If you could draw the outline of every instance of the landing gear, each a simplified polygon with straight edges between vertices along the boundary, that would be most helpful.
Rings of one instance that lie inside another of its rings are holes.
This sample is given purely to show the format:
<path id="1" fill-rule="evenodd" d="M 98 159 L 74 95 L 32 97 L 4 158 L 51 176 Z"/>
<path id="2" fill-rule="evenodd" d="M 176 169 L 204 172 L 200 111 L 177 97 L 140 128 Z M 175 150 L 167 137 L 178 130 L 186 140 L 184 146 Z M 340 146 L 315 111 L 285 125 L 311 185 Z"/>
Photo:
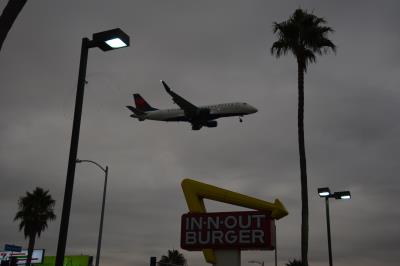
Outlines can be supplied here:
<path id="1" fill-rule="evenodd" d="M 202 127 L 202 125 L 196 124 L 192 124 L 192 130 L 200 130 Z"/>
<path id="2" fill-rule="evenodd" d="M 239 117 L 239 122 L 242 123 L 243 121 L 242 117 Z"/>

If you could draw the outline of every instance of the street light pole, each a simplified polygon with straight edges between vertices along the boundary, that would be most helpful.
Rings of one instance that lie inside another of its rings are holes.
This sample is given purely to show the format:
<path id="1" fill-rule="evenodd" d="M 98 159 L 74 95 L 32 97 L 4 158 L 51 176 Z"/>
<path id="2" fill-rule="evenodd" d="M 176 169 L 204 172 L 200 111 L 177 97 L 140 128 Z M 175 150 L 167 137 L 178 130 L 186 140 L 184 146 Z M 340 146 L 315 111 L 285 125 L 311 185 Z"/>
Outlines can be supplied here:
<path id="1" fill-rule="evenodd" d="M 102 238 L 103 224 L 104 218 L 104 214 L 106 195 L 107 184 L 108 174 L 108 165 L 104 168 L 99 164 L 93 161 L 89 160 L 82 160 L 76 159 L 76 163 L 86 162 L 94 164 L 98 166 L 105 174 L 104 187 L 103 191 L 102 204 L 100 222 L 98 238 L 96 256 L 95 266 L 99 266 L 100 256 Z"/>
<path id="2" fill-rule="evenodd" d="M 327 226 L 328 244 L 329 262 L 329 266 L 331 266 L 333 265 L 332 260 L 332 256 L 331 239 L 330 221 L 329 200 L 329 197 L 325 197 L 326 212 Z"/>
<path id="3" fill-rule="evenodd" d="M 275 229 L 275 247 L 274 256 L 275 262 L 275 266 L 277 266 L 277 237 L 276 228 L 276 224 L 274 225 Z"/>
<path id="4" fill-rule="evenodd" d="M 103 193 L 102 206 L 101 213 L 101 217 L 100 224 L 98 241 L 96 259 L 96 266 L 99 266 L 100 254 L 102 238 L 103 223 L 104 217 L 104 212 L 106 196 L 107 181 L 108 173 L 108 166 L 106 166 L 105 173 L 105 179 Z"/>
<path id="5" fill-rule="evenodd" d="M 56 257 L 56 266 L 63 266 L 68 230 L 73 188 L 75 172 L 75 164 L 77 155 L 81 120 L 86 72 L 89 48 L 97 47 L 104 51 L 112 50 L 129 46 L 129 36 L 120 29 L 118 28 L 93 34 L 92 40 L 85 38 L 82 39 L 81 51 L 79 69 L 76 97 L 73 124 L 70 147 L 66 181 L 60 227 Z"/>
<path id="6" fill-rule="evenodd" d="M 329 260 L 329 266 L 333 266 L 332 252 L 331 241 L 330 217 L 329 202 L 329 198 L 342 199 L 350 199 L 351 195 L 349 191 L 343 191 L 331 193 L 329 188 L 327 187 L 323 187 L 325 188 L 318 188 L 318 192 L 319 196 L 325 198 L 326 213 L 327 227 L 328 246 Z"/>
<path id="7" fill-rule="evenodd" d="M 70 149 L 67 174 L 62 212 L 56 259 L 56 266 L 63 266 L 68 230 L 73 188 L 75 172 L 75 163 L 77 154 L 79 139 L 82 109 L 83 101 L 86 72 L 89 44 L 90 42 L 88 38 L 83 38 L 82 41 L 81 51 L 78 80 L 76 97 L 74 115 Z"/>

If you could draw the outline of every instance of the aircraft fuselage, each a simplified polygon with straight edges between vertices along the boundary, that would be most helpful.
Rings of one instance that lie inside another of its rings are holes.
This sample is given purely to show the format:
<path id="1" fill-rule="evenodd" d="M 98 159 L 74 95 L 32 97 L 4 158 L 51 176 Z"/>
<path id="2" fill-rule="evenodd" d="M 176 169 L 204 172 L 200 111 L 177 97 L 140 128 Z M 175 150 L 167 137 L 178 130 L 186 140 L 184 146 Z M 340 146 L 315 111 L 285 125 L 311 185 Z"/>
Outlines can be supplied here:
<path id="1" fill-rule="evenodd" d="M 208 115 L 203 120 L 212 120 L 223 117 L 237 116 L 241 116 L 251 114 L 257 112 L 257 109 L 246 103 L 223 103 L 225 104 L 207 105 L 203 106 L 199 106 L 199 109 L 206 110 L 210 110 Z M 176 108 L 177 109 L 168 109 L 149 111 L 142 115 L 137 115 L 133 114 L 130 116 L 144 120 L 167 121 L 167 122 L 174 121 L 190 121 L 185 114 L 184 110 Z"/>

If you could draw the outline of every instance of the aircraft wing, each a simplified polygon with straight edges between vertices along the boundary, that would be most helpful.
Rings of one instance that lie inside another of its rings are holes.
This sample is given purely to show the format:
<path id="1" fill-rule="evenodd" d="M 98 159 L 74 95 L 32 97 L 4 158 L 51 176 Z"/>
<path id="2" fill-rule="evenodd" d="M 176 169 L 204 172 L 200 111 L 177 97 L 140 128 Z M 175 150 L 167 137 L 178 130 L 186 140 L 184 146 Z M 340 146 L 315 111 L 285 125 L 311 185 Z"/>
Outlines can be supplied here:
<path id="1" fill-rule="evenodd" d="M 161 81 L 161 82 L 167 92 L 172 98 L 174 102 L 175 103 L 182 109 L 183 109 L 186 115 L 191 116 L 197 113 L 199 109 L 198 107 L 188 101 L 171 90 L 169 86 L 162 80 Z"/>

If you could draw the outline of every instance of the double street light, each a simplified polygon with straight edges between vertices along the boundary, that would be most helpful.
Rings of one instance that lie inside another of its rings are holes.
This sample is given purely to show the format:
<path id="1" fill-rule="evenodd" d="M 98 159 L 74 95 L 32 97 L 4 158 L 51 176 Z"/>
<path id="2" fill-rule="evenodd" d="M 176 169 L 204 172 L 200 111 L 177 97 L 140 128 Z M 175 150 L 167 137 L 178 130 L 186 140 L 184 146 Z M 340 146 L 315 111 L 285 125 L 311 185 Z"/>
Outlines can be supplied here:
<path id="1" fill-rule="evenodd" d="M 91 163 L 95 165 L 101 169 L 105 174 L 104 185 L 102 201 L 101 215 L 100 220 L 99 233 L 98 237 L 97 248 L 95 266 L 99 266 L 100 255 L 102 236 L 103 224 L 106 195 L 107 184 L 108 172 L 108 165 L 104 168 L 99 164 L 93 161 L 89 160 L 84 160 L 76 159 L 76 163 L 80 163 L 84 162 Z"/>
<path id="2" fill-rule="evenodd" d="M 350 191 L 343 191 L 331 193 L 329 188 L 328 187 L 324 187 L 322 188 L 318 188 L 318 193 L 320 197 L 325 198 L 327 226 L 328 242 L 329 261 L 329 265 L 331 266 L 333 265 L 332 260 L 331 238 L 330 223 L 329 202 L 329 198 L 342 199 L 350 199 L 351 195 Z"/>
<path id="3" fill-rule="evenodd" d="M 73 123 L 71 140 L 69 157 L 64 198 L 62 212 L 60 229 L 57 248 L 56 261 L 56 266 L 63 266 L 68 230 L 68 229 L 74 180 L 76 160 L 78 147 L 82 109 L 85 83 L 88 54 L 88 49 L 97 47 L 103 51 L 107 51 L 121 48 L 129 46 L 130 43 L 129 36 L 120 29 L 118 28 L 93 34 L 92 41 L 85 37 L 82 40 L 78 80 Z"/>

